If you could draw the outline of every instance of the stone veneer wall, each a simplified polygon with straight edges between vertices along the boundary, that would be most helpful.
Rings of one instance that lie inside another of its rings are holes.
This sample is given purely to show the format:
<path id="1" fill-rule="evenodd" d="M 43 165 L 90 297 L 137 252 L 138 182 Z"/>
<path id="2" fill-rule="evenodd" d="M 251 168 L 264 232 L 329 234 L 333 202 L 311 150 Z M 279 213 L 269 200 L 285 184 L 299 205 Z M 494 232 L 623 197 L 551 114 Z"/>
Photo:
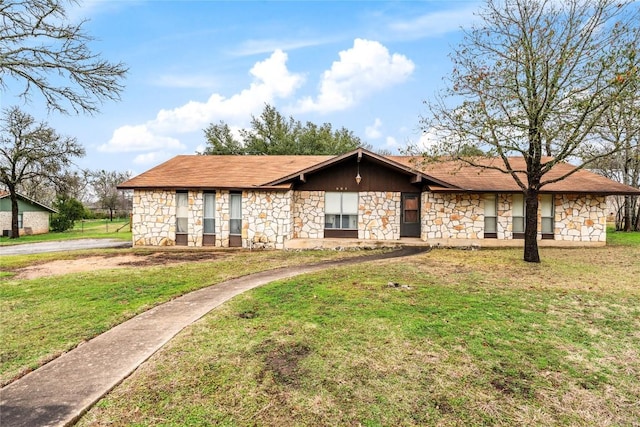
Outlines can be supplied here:
<path id="1" fill-rule="evenodd" d="M 230 203 L 230 191 L 217 191 L 216 194 L 215 217 L 215 223 L 216 241 L 215 246 L 220 247 L 229 247 L 230 223 L 230 217 L 229 213 Z"/>
<path id="2" fill-rule="evenodd" d="M 484 209 L 481 194 L 434 194 L 425 192 L 422 196 L 422 239 L 483 239 L 484 221 Z M 554 196 L 554 240 L 585 242 L 606 242 L 606 198 L 602 196 L 560 194 Z M 498 194 L 498 203 L 497 240 L 513 240 L 512 224 L 511 194 Z M 538 216 L 538 231 L 541 227 L 540 210 Z M 541 239 L 540 231 L 537 238 Z"/>
<path id="3" fill-rule="evenodd" d="M 133 242 L 135 246 L 147 245 L 156 246 L 170 246 L 175 245 L 175 224 L 176 220 L 175 213 L 175 191 L 151 190 L 134 190 L 133 200 L 132 221 L 132 232 Z"/>
<path id="4" fill-rule="evenodd" d="M 401 192 L 361 192 L 359 196 L 358 239 L 388 240 L 396 240 L 400 238 L 401 198 Z"/>
<path id="5" fill-rule="evenodd" d="M 555 196 L 555 228 L 554 230 L 555 240 L 594 242 L 606 242 L 606 227 L 607 205 L 605 196 L 587 195 L 579 195 L 563 194 Z"/>
<path id="6" fill-rule="evenodd" d="M 421 236 L 422 240 L 435 239 L 474 239 L 483 238 L 484 220 L 481 194 L 461 194 L 435 193 L 423 192 L 422 197 L 422 204 L 421 221 L 422 229 Z"/>
<path id="7" fill-rule="evenodd" d="M 188 213 L 188 229 L 187 242 L 188 246 L 202 246 L 203 228 L 203 211 L 204 207 L 203 198 L 203 191 L 188 191 L 188 204 L 189 208 Z"/>
<path id="8" fill-rule="evenodd" d="M 322 239 L 324 236 L 324 212 L 325 200 L 324 191 L 295 191 L 293 195 L 293 231 L 292 238 L 311 239 Z"/>
<path id="9" fill-rule="evenodd" d="M 243 229 L 246 229 L 246 241 L 243 241 L 243 246 L 248 246 L 252 248 L 268 248 L 283 249 L 285 240 L 291 239 L 292 219 L 292 191 L 248 191 L 243 194 Z"/>

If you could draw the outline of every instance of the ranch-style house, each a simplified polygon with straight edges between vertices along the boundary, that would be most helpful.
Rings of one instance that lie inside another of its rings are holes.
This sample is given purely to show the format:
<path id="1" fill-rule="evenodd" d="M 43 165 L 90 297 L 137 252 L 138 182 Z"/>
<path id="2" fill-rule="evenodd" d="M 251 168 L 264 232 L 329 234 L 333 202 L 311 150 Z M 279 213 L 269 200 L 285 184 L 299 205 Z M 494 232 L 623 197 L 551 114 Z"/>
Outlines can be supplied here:
<path id="1" fill-rule="evenodd" d="M 523 246 L 525 211 L 523 194 L 511 176 L 492 169 L 481 169 L 454 162 L 426 163 L 419 157 L 377 155 L 362 148 L 337 156 L 231 156 L 179 155 L 121 184 L 119 189 L 133 189 L 132 231 L 134 246 L 167 246 L 171 245 L 264 248 L 277 249 L 396 244 L 421 241 L 425 244 L 449 246 Z M 538 225 L 540 246 L 600 246 L 606 243 L 607 195 L 640 194 L 638 190 L 584 170 L 579 170 L 565 179 L 543 187 L 539 199 Z M 574 168 L 571 164 L 557 164 L 546 177 L 559 176 Z M 513 159 L 513 164 L 523 166 L 523 159 Z"/>

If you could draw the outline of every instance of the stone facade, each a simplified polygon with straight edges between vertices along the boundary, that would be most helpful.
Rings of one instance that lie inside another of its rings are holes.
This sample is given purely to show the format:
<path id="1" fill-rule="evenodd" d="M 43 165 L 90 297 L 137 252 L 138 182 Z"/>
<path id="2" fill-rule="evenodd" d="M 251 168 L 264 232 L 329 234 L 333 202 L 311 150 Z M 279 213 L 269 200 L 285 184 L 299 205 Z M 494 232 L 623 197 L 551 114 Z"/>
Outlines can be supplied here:
<path id="1" fill-rule="evenodd" d="M 243 229 L 246 229 L 246 241 L 243 240 L 243 246 L 253 248 L 284 249 L 285 239 L 289 239 L 291 235 L 292 211 L 292 191 L 247 191 L 243 199 Z"/>
<path id="2" fill-rule="evenodd" d="M 293 195 L 293 238 L 310 239 L 320 239 L 324 237 L 324 226 L 325 218 L 324 214 L 325 198 L 324 191 L 295 191 Z"/>
<path id="3" fill-rule="evenodd" d="M 555 196 L 556 207 L 555 208 L 555 227 L 554 234 L 556 240 L 572 241 L 579 242 L 606 242 L 606 234 L 607 204 L 605 196 L 593 196 L 589 195 L 583 196 L 564 194 Z"/>
<path id="4" fill-rule="evenodd" d="M 203 192 L 195 191 L 188 191 L 188 204 L 189 208 L 188 213 L 188 221 L 187 242 L 188 246 L 202 246 L 203 228 L 203 211 L 204 207 L 203 202 Z"/>
<path id="5" fill-rule="evenodd" d="M 422 196 L 422 205 L 421 218 L 422 230 L 421 234 L 422 240 L 437 239 L 478 239 L 483 237 L 484 223 L 482 200 L 480 194 L 462 194 L 434 193 L 424 192 Z"/>
<path id="6" fill-rule="evenodd" d="M 484 209 L 481 194 L 444 194 L 422 193 L 422 239 L 426 241 L 442 239 L 458 239 L 477 240 L 484 239 Z M 553 240 L 560 241 L 589 242 L 606 242 L 606 198 L 602 196 L 580 195 L 554 195 L 554 231 Z M 499 194 L 497 200 L 497 240 L 513 240 L 512 194 Z M 541 215 L 538 211 L 538 231 L 541 230 Z M 543 238 L 539 231 L 538 239 Z"/>
<path id="7" fill-rule="evenodd" d="M 401 192 L 364 192 L 359 194 L 358 239 L 385 240 L 395 240 L 400 239 Z"/>
<path id="8" fill-rule="evenodd" d="M 132 222 L 132 230 L 133 242 L 135 246 L 175 246 L 176 217 L 175 198 L 175 192 L 171 191 L 155 190 L 135 190 L 133 197 Z"/>
<path id="9" fill-rule="evenodd" d="M 324 239 L 325 191 L 263 191 L 247 190 L 242 193 L 242 246 L 248 248 L 285 248 L 289 239 Z M 421 208 L 421 239 L 429 243 L 461 241 L 497 245 L 519 244 L 512 234 L 512 194 L 499 194 L 497 200 L 497 238 L 484 238 L 484 202 L 481 194 L 423 193 Z M 574 242 L 604 244 L 606 240 L 606 200 L 604 196 L 577 195 L 554 195 L 554 241 L 559 242 Z M 176 213 L 174 191 L 160 191 L 136 190 L 134 194 L 132 223 L 133 241 L 136 246 L 144 245 L 159 246 L 175 245 Z M 400 239 L 401 192 L 361 192 L 359 196 L 358 239 L 365 240 L 390 241 Z M 203 224 L 203 191 L 189 191 L 188 238 L 188 246 L 202 246 Z M 229 247 L 229 219 L 230 191 L 217 191 L 216 195 L 215 220 L 216 247 Z"/>
<path id="10" fill-rule="evenodd" d="M 216 193 L 215 225 L 216 239 L 216 246 L 221 247 L 229 247 L 230 223 L 230 217 L 229 213 L 230 205 L 230 191 L 221 191 Z"/>

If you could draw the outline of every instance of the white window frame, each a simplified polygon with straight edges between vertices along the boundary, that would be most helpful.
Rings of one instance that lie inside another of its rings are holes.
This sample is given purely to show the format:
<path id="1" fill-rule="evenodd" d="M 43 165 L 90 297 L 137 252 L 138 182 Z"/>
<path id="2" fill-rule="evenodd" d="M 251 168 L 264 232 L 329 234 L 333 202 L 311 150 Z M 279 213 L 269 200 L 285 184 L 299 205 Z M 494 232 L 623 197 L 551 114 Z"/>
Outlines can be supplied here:
<path id="1" fill-rule="evenodd" d="M 357 230 L 358 226 L 358 204 L 359 193 L 355 192 L 325 192 L 325 229 L 338 230 Z M 331 198 L 337 199 L 329 203 Z M 351 205 L 355 200 L 355 206 Z M 328 221 L 329 218 L 334 220 Z"/>
<path id="2" fill-rule="evenodd" d="M 208 235 L 215 235 L 215 219 L 216 197 L 216 192 L 203 192 L 203 234 Z M 210 198 L 214 199 L 213 200 L 211 208 L 211 212 L 208 212 L 209 209 L 207 207 L 208 205 L 206 200 Z M 208 227 L 206 226 L 210 223 L 211 227 L 211 231 L 207 231 Z"/>
<path id="3" fill-rule="evenodd" d="M 237 236 L 242 234 L 242 193 L 230 193 L 229 198 L 229 234 L 233 236 Z"/>
<path id="4" fill-rule="evenodd" d="M 524 194 L 518 193 L 512 194 L 512 234 L 524 234 L 526 226 L 526 203 L 525 199 Z M 516 206 L 521 207 L 520 212 L 516 212 Z M 516 203 L 516 199 L 520 200 Z"/>
<path id="5" fill-rule="evenodd" d="M 555 213 L 554 194 L 542 194 L 540 197 L 541 225 L 541 231 L 542 235 L 550 237 L 554 235 L 555 223 Z"/>
<path id="6" fill-rule="evenodd" d="M 483 195 L 484 219 L 484 238 L 497 238 L 498 214 L 498 195 L 494 193 L 488 193 Z M 492 226 L 493 230 L 488 232 L 489 226 Z M 493 212 L 491 212 L 491 209 L 487 209 L 487 207 L 493 207 Z M 490 212 L 490 215 L 486 214 Z"/>
<path id="7" fill-rule="evenodd" d="M 176 234 L 188 234 L 188 192 L 184 191 L 176 191 Z"/>

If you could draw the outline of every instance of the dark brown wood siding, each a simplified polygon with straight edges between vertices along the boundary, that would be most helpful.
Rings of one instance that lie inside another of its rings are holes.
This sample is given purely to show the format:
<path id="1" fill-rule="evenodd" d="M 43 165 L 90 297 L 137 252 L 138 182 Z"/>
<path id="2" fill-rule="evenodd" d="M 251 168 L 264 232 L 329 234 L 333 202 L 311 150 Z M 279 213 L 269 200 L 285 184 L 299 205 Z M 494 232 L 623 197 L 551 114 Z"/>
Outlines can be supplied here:
<path id="1" fill-rule="evenodd" d="M 229 238 L 229 247 L 242 247 L 242 237 L 238 235 L 230 235 Z"/>
<path id="2" fill-rule="evenodd" d="M 202 243 L 203 241 L 203 246 L 215 246 L 216 240 L 216 235 L 212 234 L 205 234 L 204 233 Z"/>
<path id="3" fill-rule="evenodd" d="M 177 246 L 187 246 L 188 244 L 188 235 L 186 234 L 176 234 L 176 240 L 175 242 Z"/>
<path id="4" fill-rule="evenodd" d="M 335 229 L 324 229 L 324 238 L 358 238 L 358 230 Z"/>
<path id="5" fill-rule="evenodd" d="M 362 179 L 358 186 L 355 179 L 358 172 L 358 164 L 355 156 L 323 170 L 305 176 L 306 182 L 298 182 L 295 187 L 296 190 L 307 191 L 340 191 L 355 192 L 378 191 L 411 192 L 421 191 L 422 184 L 414 184 L 410 182 L 412 177 L 371 161 L 364 157 L 360 163 L 359 172 Z"/>

